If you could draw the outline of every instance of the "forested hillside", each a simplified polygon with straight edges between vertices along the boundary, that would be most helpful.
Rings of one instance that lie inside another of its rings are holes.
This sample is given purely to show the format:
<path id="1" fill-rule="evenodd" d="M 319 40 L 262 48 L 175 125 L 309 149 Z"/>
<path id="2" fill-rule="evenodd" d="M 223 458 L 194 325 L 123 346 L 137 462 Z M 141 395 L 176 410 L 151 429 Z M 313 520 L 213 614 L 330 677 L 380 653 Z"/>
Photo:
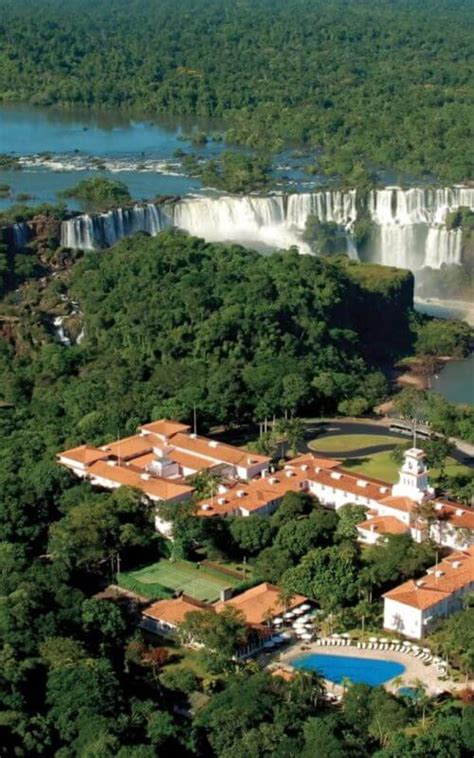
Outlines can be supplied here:
<path id="1" fill-rule="evenodd" d="M 472 176 L 471 128 L 474 118 L 469 83 L 472 48 L 472 3 L 468 0 L 380 0 L 376 3 L 365 0 L 181 0 L 178 4 L 172 0 L 46 0 L 42 2 L 2 0 L 0 35 L 0 100 L 53 105 L 140 109 L 150 114 L 170 113 L 227 118 L 227 140 L 252 146 L 278 149 L 287 141 L 325 149 L 319 167 L 352 178 L 360 160 L 440 177 L 447 181 L 462 181 Z"/>
<path id="2" fill-rule="evenodd" d="M 137 234 L 109 250 L 70 258 L 65 251 L 36 251 L 42 258 L 42 272 L 17 262 L 3 298 L 0 335 L 0 755 L 148 758 L 171 753 L 182 758 L 291 755 L 370 755 L 393 743 L 385 758 L 396 758 L 398 747 L 443 758 L 445 730 L 449 730 L 451 755 L 462 758 L 470 753 L 472 710 L 455 703 L 433 713 L 430 732 L 404 734 L 420 717 L 404 700 L 362 684 L 347 691 L 342 710 L 326 701 L 320 679 L 301 673 L 292 685 L 251 666 L 214 669 L 211 658 L 159 645 L 142 636 L 123 606 L 94 597 L 111 579 L 118 554 L 125 571 L 166 555 L 168 549 L 154 529 L 153 514 L 136 491 L 98 492 L 56 464 L 55 454 L 65 446 L 83 441 L 102 443 L 133 432 L 139 423 L 162 415 L 191 420 L 195 406 L 200 430 L 217 421 L 228 424 L 290 412 L 350 409 L 347 402 L 374 403 L 385 391 L 387 383 L 377 367 L 411 348 L 413 278 L 409 272 L 287 252 L 265 257 L 236 246 L 214 245 L 173 231 L 152 238 Z M 303 496 L 292 493 L 293 499 L 269 521 L 245 519 L 255 545 L 278 534 L 274 546 L 260 552 L 254 568 L 264 579 L 274 580 L 286 570 L 292 582 L 302 580 L 292 568 L 308 550 L 317 547 L 326 563 L 313 566 L 331 592 L 318 600 L 343 605 L 357 594 L 356 576 L 365 559 L 357 545 L 348 544 L 337 515 L 322 512 Z M 415 550 L 400 540 L 372 554 L 377 587 L 433 561 L 432 548 Z M 184 534 L 202 528 L 200 542 L 215 552 L 224 538 L 228 549 L 249 551 L 244 528 L 193 518 L 185 511 L 176 513 Z M 59 343 L 51 329 L 51 317 L 74 299 L 76 330 L 84 328 L 83 339 L 69 347 Z M 363 702 L 366 715 L 363 725 L 350 714 Z M 347 590 L 347 597 L 333 592 L 333 573 Z M 388 708 L 392 718 L 385 729 L 377 725 Z M 26 249 L 14 259 L 35 259 L 34 249 Z M 44 277 L 47 263 L 55 266 L 55 276 Z"/>

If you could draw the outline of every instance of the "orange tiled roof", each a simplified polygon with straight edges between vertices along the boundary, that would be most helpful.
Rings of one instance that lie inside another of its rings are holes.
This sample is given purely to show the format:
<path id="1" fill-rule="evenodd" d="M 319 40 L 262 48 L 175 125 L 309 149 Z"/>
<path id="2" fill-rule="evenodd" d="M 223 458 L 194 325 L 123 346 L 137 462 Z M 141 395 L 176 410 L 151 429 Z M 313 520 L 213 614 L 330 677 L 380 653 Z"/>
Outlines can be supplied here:
<path id="1" fill-rule="evenodd" d="M 64 451 L 58 454 L 58 458 L 67 458 L 86 465 L 107 457 L 107 454 L 93 446 L 85 444 L 69 450 Z"/>
<path id="2" fill-rule="evenodd" d="M 321 467 L 329 470 L 341 466 L 341 460 L 323 457 L 318 457 L 311 453 L 305 454 L 290 460 L 286 465 L 286 467 L 292 466 L 293 467 L 298 467 L 305 465 L 316 467 Z"/>
<path id="3" fill-rule="evenodd" d="M 211 468 L 217 465 L 214 461 L 209 461 L 194 453 L 188 453 L 174 449 L 168 453 L 168 457 L 183 467 L 192 469 L 197 472 Z"/>
<path id="4" fill-rule="evenodd" d="M 384 505 L 391 508 L 401 511 L 410 513 L 418 506 L 411 498 L 399 496 L 390 496 L 384 498 L 380 501 L 380 505 Z"/>
<path id="5" fill-rule="evenodd" d="M 374 531 L 379 534 L 401 534 L 409 532 L 410 527 L 394 517 L 390 516 L 381 517 L 377 516 L 378 517 L 371 518 L 358 524 L 357 528 L 367 532 Z"/>
<path id="6" fill-rule="evenodd" d="M 247 468 L 258 463 L 267 463 L 271 461 L 270 457 L 257 454 L 232 446 L 203 437 L 187 435 L 182 433 L 178 433 L 173 437 L 172 442 L 173 446 L 182 450 L 209 458 L 217 462 L 221 462 L 240 466 Z"/>
<path id="7" fill-rule="evenodd" d="M 184 594 L 177 598 L 173 598 L 157 601 L 143 611 L 143 615 L 156 620 L 175 626 L 185 621 L 186 615 L 190 612 L 198 610 L 214 610 L 213 606 Z"/>
<path id="8" fill-rule="evenodd" d="M 432 607 L 448 597 L 455 591 L 461 589 L 474 581 L 474 545 L 467 550 L 451 554 L 436 566 L 430 568 L 422 579 L 416 581 L 410 580 L 387 592 L 383 597 L 423 610 Z"/>
<path id="9" fill-rule="evenodd" d="M 301 485 L 304 480 L 302 476 L 298 473 L 288 476 L 286 471 L 280 471 L 245 483 L 235 482 L 223 493 L 215 493 L 212 499 L 208 497 L 199 502 L 197 514 L 201 516 L 228 515 L 236 513 L 241 509 L 247 512 L 255 512 L 280 499 L 289 491 L 301 491 Z"/>
<path id="10" fill-rule="evenodd" d="M 92 476 L 115 482 L 120 485 L 131 486 L 139 489 L 149 496 L 163 500 L 172 499 L 194 491 L 187 485 L 163 478 L 153 477 L 143 479 L 140 474 L 132 470 L 130 467 L 117 465 L 112 466 L 104 461 L 98 461 L 89 467 L 89 471 Z"/>
<path id="11" fill-rule="evenodd" d="M 118 440 L 115 442 L 102 446 L 101 450 L 120 459 L 127 459 L 137 457 L 151 452 L 153 446 L 150 440 L 147 436 L 139 435 L 132 435 L 132 436 Z"/>
<path id="12" fill-rule="evenodd" d="M 308 601 L 306 597 L 301 595 L 295 594 L 285 607 L 279 599 L 280 593 L 280 589 L 276 586 L 266 582 L 251 588 L 237 596 L 226 601 L 216 603 L 215 608 L 217 612 L 222 611 L 224 607 L 230 605 L 241 611 L 245 617 L 246 621 L 249 625 L 263 625 L 267 620 L 268 616 L 274 617 L 300 605 Z"/>
<path id="13" fill-rule="evenodd" d="M 474 530 L 474 510 L 452 502 L 440 499 L 435 501 L 435 513 L 437 518 L 448 521 L 448 522 L 456 527 Z"/>
<path id="14" fill-rule="evenodd" d="M 140 429 L 146 432 L 169 438 L 180 432 L 188 432 L 192 428 L 188 425 L 166 419 L 161 419 L 141 426 Z"/>

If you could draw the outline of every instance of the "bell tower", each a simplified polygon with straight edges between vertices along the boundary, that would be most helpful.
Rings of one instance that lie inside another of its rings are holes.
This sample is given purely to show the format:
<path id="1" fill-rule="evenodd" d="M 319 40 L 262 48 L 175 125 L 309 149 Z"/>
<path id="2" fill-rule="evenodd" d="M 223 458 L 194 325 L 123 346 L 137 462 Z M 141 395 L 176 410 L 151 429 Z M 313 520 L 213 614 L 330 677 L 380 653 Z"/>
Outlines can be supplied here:
<path id="1" fill-rule="evenodd" d="M 414 447 L 407 450 L 404 455 L 404 461 L 399 473 L 399 477 L 398 481 L 392 488 L 392 495 L 398 497 L 407 497 L 417 502 L 421 502 L 426 499 L 431 498 L 434 494 L 434 489 L 429 486 L 426 462 L 426 454 L 420 449 Z"/>

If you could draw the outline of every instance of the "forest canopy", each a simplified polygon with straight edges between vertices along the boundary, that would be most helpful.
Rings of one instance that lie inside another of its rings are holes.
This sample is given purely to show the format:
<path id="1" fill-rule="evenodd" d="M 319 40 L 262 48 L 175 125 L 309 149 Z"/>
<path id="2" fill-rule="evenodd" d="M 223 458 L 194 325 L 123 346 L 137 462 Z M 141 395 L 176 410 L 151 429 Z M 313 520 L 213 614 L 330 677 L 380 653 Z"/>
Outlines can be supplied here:
<path id="1" fill-rule="evenodd" d="M 337 0 L 217 0 L 133 0 L 45 0 L 39 4 L 31 0 L 3 0 L 0 33 L 0 101 L 25 101 L 39 105 L 138 109 L 149 114 L 178 114 L 227 120 L 227 141 L 252 147 L 278 150 L 286 143 L 304 144 L 313 149 L 321 170 L 350 177 L 360 161 L 437 177 L 447 181 L 462 181 L 472 175 L 471 128 L 474 118 L 470 88 L 472 45 L 472 3 L 468 0 L 382 0 L 378 2 Z"/>

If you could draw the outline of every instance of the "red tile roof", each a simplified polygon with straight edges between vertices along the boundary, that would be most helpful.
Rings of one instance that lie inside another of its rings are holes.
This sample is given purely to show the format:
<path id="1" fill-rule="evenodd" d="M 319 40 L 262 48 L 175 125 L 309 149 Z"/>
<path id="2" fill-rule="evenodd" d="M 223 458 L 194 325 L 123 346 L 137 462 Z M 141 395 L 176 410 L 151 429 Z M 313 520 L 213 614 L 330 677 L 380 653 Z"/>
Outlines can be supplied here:
<path id="1" fill-rule="evenodd" d="M 129 466 L 111 465 L 104 461 L 98 461 L 89 467 L 89 472 L 92 477 L 104 479 L 118 484 L 137 488 L 144 492 L 149 497 L 164 500 L 173 499 L 185 495 L 190 495 L 193 489 L 186 484 L 167 479 L 156 477 L 150 477 L 145 479 L 138 473 L 132 470 Z"/>
<path id="2" fill-rule="evenodd" d="M 161 419 L 141 426 L 140 429 L 146 432 L 169 438 L 180 432 L 188 432 L 192 428 L 188 425 L 165 419 Z"/>
<path id="3" fill-rule="evenodd" d="M 239 610 L 244 614 L 246 621 L 249 625 L 261 625 L 267 622 L 269 617 L 275 617 L 302 604 L 309 600 L 304 596 L 296 594 L 290 599 L 286 606 L 281 603 L 280 596 L 281 590 L 276 586 L 269 583 L 265 582 L 250 589 L 226 601 L 216 603 L 215 607 L 218 613 L 225 607 L 230 605 Z"/>
<path id="4" fill-rule="evenodd" d="M 179 597 L 161 600 L 154 603 L 142 612 L 144 616 L 175 626 L 185 621 L 187 613 L 199 610 L 214 610 L 213 606 L 184 594 Z"/>
<path id="5" fill-rule="evenodd" d="M 378 517 L 371 518 L 358 524 L 356 528 L 368 532 L 375 532 L 379 534 L 402 534 L 410 531 L 410 527 L 394 517 L 390 516 L 376 516 Z"/>
<path id="6" fill-rule="evenodd" d="M 474 582 L 474 545 L 467 550 L 451 554 L 436 566 L 430 568 L 421 580 L 410 580 L 385 593 L 383 597 L 423 610 L 431 607 L 446 599 L 454 592 L 465 587 Z"/>

